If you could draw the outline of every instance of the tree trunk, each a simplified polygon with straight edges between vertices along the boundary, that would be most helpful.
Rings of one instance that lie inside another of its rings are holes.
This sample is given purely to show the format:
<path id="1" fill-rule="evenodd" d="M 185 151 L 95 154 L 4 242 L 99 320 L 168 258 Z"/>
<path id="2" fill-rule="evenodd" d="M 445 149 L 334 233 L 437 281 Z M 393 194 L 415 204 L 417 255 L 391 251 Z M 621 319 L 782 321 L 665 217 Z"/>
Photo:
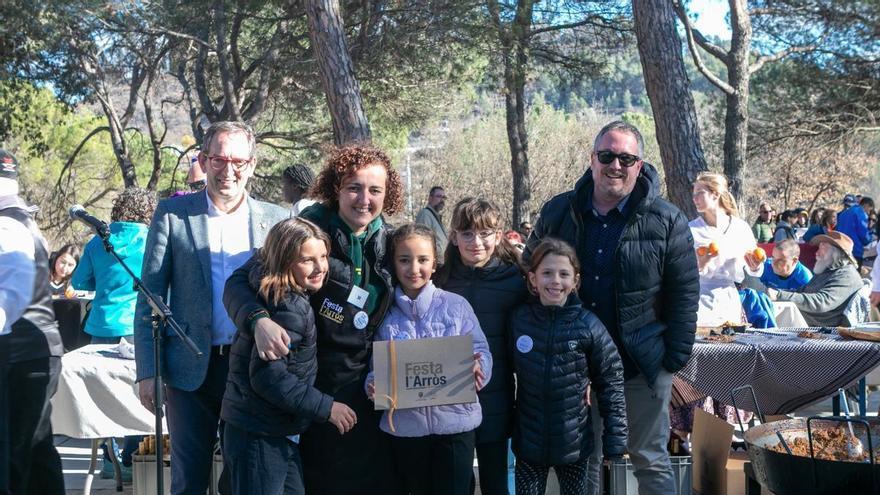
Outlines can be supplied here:
<path id="1" fill-rule="evenodd" d="M 513 226 L 517 226 L 524 221 L 530 221 L 530 213 L 529 202 L 531 197 L 528 155 L 528 139 L 525 127 L 525 110 L 524 93 L 525 65 L 513 60 L 513 53 L 505 58 L 505 77 L 506 93 L 505 97 L 506 123 L 509 147 L 511 154 L 511 166 L 513 185 L 513 191 L 511 217 Z"/>
<path id="2" fill-rule="evenodd" d="M 653 112 L 657 139 L 660 149 L 669 199 L 691 219 L 697 215 L 692 200 L 692 184 L 698 173 L 707 169 L 701 146 L 694 102 L 691 94 L 682 56 L 682 44 L 676 28 L 676 15 L 670 2 L 651 0 L 633 0 L 632 4 L 637 40 L 646 88 Z"/>
<path id="3" fill-rule="evenodd" d="M 106 93 L 102 93 L 101 104 L 103 110 L 108 120 L 111 142 L 114 154 L 120 167 L 125 188 L 138 187 L 138 181 L 134 165 L 131 160 L 129 151 L 124 133 L 124 127 L 120 122 L 109 98 Z"/>
<path id="4" fill-rule="evenodd" d="M 728 73 L 728 82 L 735 92 L 726 96 L 725 136 L 724 145 L 724 173 L 730 182 L 730 189 L 735 199 L 739 202 L 742 196 L 743 177 L 746 161 L 748 125 L 749 73 L 749 55 L 752 32 L 749 15 L 744 0 L 729 0 L 732 31 L 731 46 L 727 65 Z"/>
<path id="5" fill-rule="evenodd" d="M 355 77 L 350 54 L 347 47 L 343 23 L 338 0 L 305 0 L 308 19 L 310 38 L 318 64 L 321 78 L 331 116 L 335 144 L 340 145 L 355 142 L 370 142 L 371 133 L 365 112 L 358 81 Z"/>
<path id="6" fill-rule="evenodd" d="M 502 18 L 500 4 L 495 0 L 488 0 L 487 5 L 492 22 L 497 32 L 504 62 L 504 76 L 506 127 L 511 157 L 511 167 L 513 188 L 512 195 L 511 218 L 513 226 L 518 226 L 522 221 L 531 221 L 530 214 L 531 185 L 528 158 L 528 138 L 526 130 L 526 119 L 524 90 L 529 59 L 529 50 L 534 0 L 521 0 L 517 1 L 515 17 L 507 26 Z"/>

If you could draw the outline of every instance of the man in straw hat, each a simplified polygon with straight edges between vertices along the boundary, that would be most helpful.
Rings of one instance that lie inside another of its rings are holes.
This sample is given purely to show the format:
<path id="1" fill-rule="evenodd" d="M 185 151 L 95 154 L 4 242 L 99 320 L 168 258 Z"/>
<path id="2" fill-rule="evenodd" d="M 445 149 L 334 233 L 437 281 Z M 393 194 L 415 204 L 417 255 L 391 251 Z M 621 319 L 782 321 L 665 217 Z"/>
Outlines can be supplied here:
<path id="1" fill-rule="evenodd" d="M 768 293 L 774 300 L 794 302 L 803 315 L 808 325 L 812 327 L 849 325 L 843 315 L 847 305 L 852 296 L 862 288 L 863 283 L 857 269 L 857 263 L 852 255 L 853 241 L 846 235 L 836 231 L 831 231 L 826 235 L 817 235 L 811 240 L 812 244 L 819 246 L 817 253 L 813 279 L 798 291 L 776 291 L 768 288 Z"/>

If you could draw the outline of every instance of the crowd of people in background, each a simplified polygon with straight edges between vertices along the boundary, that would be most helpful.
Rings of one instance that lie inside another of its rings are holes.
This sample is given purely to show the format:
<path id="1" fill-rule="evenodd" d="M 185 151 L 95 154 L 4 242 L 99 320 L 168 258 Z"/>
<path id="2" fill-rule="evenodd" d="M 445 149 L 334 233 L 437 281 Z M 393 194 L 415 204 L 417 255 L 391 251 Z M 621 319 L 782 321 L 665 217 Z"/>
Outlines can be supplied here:
<path id="1" fill-rule="evenodd" d="M 196 360 L 180 338 L 164 337 L 161 369 L 156 369 L 149 306 L 97 235 L 82 249 L 68 243 L 49 255 L 32 219 L 33 212 L 17 195 L 17 161 L 4 151 L 0 157 L 0 256 L 0 274 L 17 285 L 0 284 L 0 394 L 0 493 L 59 493 L 60 461 L 52 446 L 48 412 L 63 352 L 48 300 L 88 290 L 95 295 L 84 329 L 93 344 L 134 343 L 139 401 L 152 412 L 161 406 L 153 389 L 161 370 L 171 447 L 171 493 L 204 493 L 209 484 L 215 445 L 219 440 L 225 460 L 221 485 L 233 493 L 471 493 L 478 480 L 482 494 L 507 494 L 508 450 L 516 454 L 516 493 L 543 494 L 550 468 L 555 469 L 563 494 L 598 493 L 601 464 L 629 453 L 642 495 L 675 492 L 667 445 L 670 429 L 687 432 L 689 418 L 669 409 L 673 374 L 688 363 L 697 327 L 731 323 L 775 327 L 773 301 L 794 302 L 810 326 L 851 325 L 865 320 L 869 301 L 880 304 L 880 286 L 864 282 L 880 233 L 872 198 L 847 194 L 841 207 L 777 210 L 764 201 L 752 226 L 743 220 L 723 174 L 701 173 L 694 182 L 693 201 L 698 215 L 691 220 L 661 196 L 658 172 L 645 160 L 640 130 L 623 122 L 611 122 L 596 135 L 587 170 L 571 189 L 547 201 L 535 222 L 506 227 L 500 208 L 477 195 L 461 198 L 444 219 L 448 197 L 443 186 L 432 187 L 414 222 L 393 228 L 384 219 L 403 209 L 403 185 L 387 154 L 369 145 L 347 145 L 334 151 L 316 175 L 307 164 L 292 164 L 281 175 L 285 208 L 251 198 L 246 185 L 257 169 L 255 134 L 245 123 L 219 122 L 211 125 L 187 176 L 187 189 L 157 203 L 154 192 L 128 188 L 114 199 L 108 242 L 153 293 L 163 295 L 186 335 L 206 357 Z M 473 336 L 475 403 L 399 410 L 393 415 L 376 411 L 370 347 L 373 341 L 422 339 L 459 335 Z M 129 479 L 137 437 L 126 437 L 121 450 L 122 479 Z M 730 420 L 730 407 L 711 399 L 701 406 Z M 104 476 L 113 476 L 108 449 L 119 448 L 112 441 L 105 446 Z M 36 369 L 42 373 L 39 383 L 23 378 Z M 806 250 L 815 250 L 815 263 L 805 263 Z M 34 392 L 15 401 L 24 387 Z"/>

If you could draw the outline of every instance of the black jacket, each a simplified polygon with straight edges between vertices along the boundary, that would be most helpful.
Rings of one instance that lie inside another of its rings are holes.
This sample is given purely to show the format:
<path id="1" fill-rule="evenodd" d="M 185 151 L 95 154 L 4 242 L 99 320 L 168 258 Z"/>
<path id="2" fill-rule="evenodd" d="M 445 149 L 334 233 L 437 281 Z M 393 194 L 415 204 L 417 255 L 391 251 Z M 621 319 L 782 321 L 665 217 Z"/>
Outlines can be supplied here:
<path id="1" fill-rule="evenodd" d="M 699 292 L 699 277 L 692 236 L 686 219 L 679 209 L 659 196 L 660 185 L 656 170 L 645 162 L 629 200 L 635 202 L 615 253 L 616 270 L 615 291 L 619 327 L 608 331 L 618 333 L 625 347 L 619 352 L 628 353 L 649 384 L 653 384 L 661 368 L 673 373 L 684 367 L 690 356 L 695 337 Z M 524 253 L 524 259 L 528 259 L 533 248 L 546 236 L 561 238 L 576 248 L 582 266 L 586 266 L 582 215 L 586 209 L 584 195 L 595 186 L 589 168 L 573 190 L 556 196 L 544 205 Z"/>
<path id="2" fill-rule="evenodd" d="M 509 354 L 510 344 L 510 316 L 513 309 L 526 300 L 528 293 L 523 276 L 517 266 L 508 264 L 494 258 L 484 267 L 467 267 L 456 255 L 450 262 L 449 275 L 441 288 L 462 296 L 470 303 L 479 321 L 480 326 L 486 336 L 493 359 L 492 379 L 478 394 L 484 420 L 476 431 L 476 443 L 486 443 L 503 441 L 510 437 L 513 418 L 514 384 Z"/>
<path id="3" fill-rule="evenodd" d="M 267 305 L 273 320 L 286 329 L 290 338 L 291 352 L 284 358 L 268 362 L 260 359 L 252 336 L 243 332 L 236 332 L 229 358 L 229 371 L 226 390 L 222 401 L 221 418 L 239 428 L 259 435 L 274 436 L 286 436 L 302 433 L 313 421 L 324 422 L 329 418 L 333 398 L 317 390 L 313 385 L 317 371 L 315 317 L 307 298 L 304 294 L 290 293 L 276 305 Z M 260 265 L 255 263 L 251 273 L 252 288 L 258 287 L 260 276 Z"/>
<path id="4" fill-rule="evenodd" d="M 603 453 L 609 457 L 620 457 L 626 450 L 627 427 L 622 363 L 614 344 L 598 317 L 583 308 L 579 299 L 573 293 L 564 307 L 544 306 L 537 301 L 521 306 L 514 311 L 512 318 L 513 363 L 517 378 L 516 419 L 513 448 L 516 455 L 530 462 L 548 465 L 570 464 L 586 459 L 593 450 L 593 437 L 590 415 L 597 413 L 586 406 L 583 398 L 589 382 L 597 394 L 599 409 L 604 420 Z"/>
<path id="5" fill-rule="evenodd" d="M 11 333 L 0 338 L 0 346 L 7 347 L 2 356 L 5 362 L 15 363 L 48 357 L 61 357 L 64 351 L 61 336 L 55 318 L 49 282 L 50 269 L 48 251 L 46 242 L 33 218 L 33 209 L 17 196 L 5 196 L 0 199 L 0 215 L 16 220 L 30 230 L 33 239 L 35 271 L 31 301 L 22 316 L 11 325 Z"/>
<path id="6" fill-rule="evenodd" d="M 388 268 L 391 260 L 386 260 L 386 244 L 389 232 L 393 229 L 386 224 L 365 241 L 365 257 L 372 268 L 371 273 L 379 277 L 386 288 L 384 295 L 369 318 L 369 324 L 363 329 L 357 329 L 353 323 L 354 315 L 361 310 L 346 301 L 353 287 L 354 269 L 349 253 L 348 234 L 339 229 L 332 228 L 328 208 L 312 206 L 300 215 L 316 224 L 330 236 L 331 248 L 329 255 L 329 276 L 323 288 L 310 298 L 316 318 L 318 351 L 318 374 L 314 385 L 323 392 L 334 395 L 344 386 L 357 382 L 363 383 L 369 368 L 371 356 L 373 335 L 387 312 L 393 294 L 391 273 Z M 223 298 L 226 309 L 240 331 L 251 334 L 246 322 L 248 315 L 264 307 L 258 300 L 256 293 L 248 282 L 248 274 L 255 261 L 253 257 L 243 266 L 234 272 L 227 281 Z M 360 391 L 362 387 L 353 387 Z"/>

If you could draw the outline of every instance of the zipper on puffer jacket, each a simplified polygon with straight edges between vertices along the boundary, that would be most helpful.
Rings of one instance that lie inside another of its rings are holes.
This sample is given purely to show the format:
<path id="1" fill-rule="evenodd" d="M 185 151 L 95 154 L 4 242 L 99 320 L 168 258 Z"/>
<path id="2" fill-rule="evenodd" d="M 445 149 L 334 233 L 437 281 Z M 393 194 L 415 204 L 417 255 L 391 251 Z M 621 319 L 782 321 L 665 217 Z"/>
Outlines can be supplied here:
<path id="1" fill-rule="evenodd" d="M 619 311 L 620 307 L 616 297 L 620 295 L 619 277 L 614 276 L 614 282 L 615 298 L 617 317 L 617 330 L 620 334 L 620 337 L 623 349 L 618 349 L 618 352 L 622 352 L 626 354 L 637 369 L 639 374 L 643 375 L 646 379 L 649 389 L 654 390 L 654 384 L 647 381 L 647 377 L 636 360 L 632 355 L 627 347 L 627 342 L 624 336 L 621 321 L 621 316 Z M 618 266 L 620 273 L 626 273 L 620 263 L 620 251 L 622 241 L 627 232 L 638 220 L 641 216 L 637 209 L 628 220 L 625 229 L 621 232 L 619 240 L 613 254 L 613 258 L 616 266 Z"/>
<path id="2" fill-rule="evenodd" d="M 554 335 L 556 325 L 557 311 L 557 307 L 547 307 L 550 313 L 551 321 L 547 337 L 547 346 L 545 350 L 544 369 L 544 389 L 546 393 L 550 391 L 550 372 L 553 353 Z M 550 418 L 548 412 L 548 407 L 549 401 L 546 396 L 543 402 L 544 408 L 544 419 L 543 423 L 544 427 L 544 453 L 543 458 L 545 462 L 550 460 L 549 429 Z"/>

